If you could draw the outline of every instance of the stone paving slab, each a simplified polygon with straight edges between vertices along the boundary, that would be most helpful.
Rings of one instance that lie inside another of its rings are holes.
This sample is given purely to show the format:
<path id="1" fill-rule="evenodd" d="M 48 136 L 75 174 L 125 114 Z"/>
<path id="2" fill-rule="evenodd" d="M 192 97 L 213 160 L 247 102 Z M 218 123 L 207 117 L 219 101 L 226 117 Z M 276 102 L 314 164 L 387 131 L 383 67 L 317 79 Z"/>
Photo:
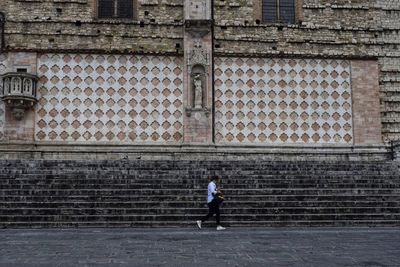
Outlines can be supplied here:
<path id="1" fill-rule="evenodd" d="M 157 229 L 14 229 L 0 230 L 0 267 L 39 266 L 43 267 L 74 266 L 212 266 L 308 266 L 329 267 L 333 266 L 356 267 L 395 267 L 400 266 L 400 228 L 230 228 L 225 231 L 219 231 L 209 228 L 200 230 L 196 229 L 157 228 Z"/>

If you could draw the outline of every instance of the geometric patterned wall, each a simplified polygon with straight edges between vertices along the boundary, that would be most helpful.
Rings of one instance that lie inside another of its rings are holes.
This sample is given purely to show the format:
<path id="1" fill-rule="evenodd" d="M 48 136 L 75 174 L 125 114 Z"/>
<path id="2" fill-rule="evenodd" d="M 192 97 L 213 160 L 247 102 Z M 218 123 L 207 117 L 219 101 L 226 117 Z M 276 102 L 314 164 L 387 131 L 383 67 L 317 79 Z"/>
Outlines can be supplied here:
<path id="1" fill-rule="evenodd" d="M 215 58 L 215 74 L 216 142 L 233 144 L 238 143 L 271 144 L 293 143 L 306 144 L 326 143 L 337 144 L 349 144 L 353 142 L 352 110 L 350 68 L 350 62 L 345 60 L 327 59 L 289 59 Z"/>
<path id="2" fill-rule="evenodd" d="M 183 135 L 183 73 L 183 58 L 164 56 L 99 55 L 93 54 L 42 54 L 38 60 L 38 76 L 40 77 L 39 102 L 36 108 L 36 119 L 35 140 L 42 141 L 112 142 L 125 143 L 181 143 Z"/>

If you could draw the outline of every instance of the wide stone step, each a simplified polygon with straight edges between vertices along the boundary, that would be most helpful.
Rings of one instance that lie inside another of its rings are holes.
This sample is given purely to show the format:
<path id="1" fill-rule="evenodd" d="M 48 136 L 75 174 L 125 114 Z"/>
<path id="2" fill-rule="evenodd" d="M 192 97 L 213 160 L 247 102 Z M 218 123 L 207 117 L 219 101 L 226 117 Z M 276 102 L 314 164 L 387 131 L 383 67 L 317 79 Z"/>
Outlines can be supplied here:
<path id="1" fill-rule="evenodd" d="M 207 177 L 205 176 L 198 178 L 193 177 L 187 174 L 177 174 L 171 173 L 160 175 L 150 175 L 147 173 L 142 173 L 139 175 L 128 175 L 116 174 L 110 175 L 87 172 L 85 175 L 71 174 L 64 174 L 66 173 L 48 175 L 38 174 L 34 175 L 30 174 L 22 175 L 16 175 L 0 174 L 0 182 L 11 181 L 31 182 L 32 181 L 52 181 L 57 182 L 72 181 L 81 182 L 88 181 L 121 182 L 132 182 L 137 183 L 146 182 L 171 182 L 192 183 L 194 182 L 207 184 Z M 233 182 L 257 182 L 280 181 L 290 181 L 295 182 L 306 181 L 310 182 L 321 181 L 346 181 L 350 182 L 357 181 L 369 181 L 367 180 L 384 181 L 391 180 L 396 182 L 400 181 L 399 174 L 385 175 L 375 175 L 369 174 L 355 175 L 350 172 L 345 175 L 332 175 L 322 174 L 304 175 L 300 174 L 286 175 L 269 175 L 271 174 L 258 175 L 248 174 L 247 176 L 237 175 L 223 175 L 222 183 Z"/>
<path id="2" fill-rule="evenodd" d="M 147 174 L 149 178 L 167 177 L 174 176 L 180 177 L 181 176 L 191 177 L 195 179 L 207 178 L 205 174 L 210 170 L 205 169 L 197 173 L 183 172 L 179 169 L 171 169 L 167 171 L 157 171 L 157 172 L 146 170 L 137 170 L 124 173 L 119 170 L 109 171 L 104 171 L 100 173 L 87 170 L 81 172 L 77 171 L 62 172 L 61 170 L 57 169 L 55 170 L 51 170 L 39 172 L 34 172 L 20 173 L 6 170 L 0 171 L 0 178 L 39 177 L 53 178 L 58 176 L 73 177 L 73 176 L 78 177 L 98 176 L 102 178 L 123 177 L 143 177 L 143 173 Z M 396 171 L 370 171 L 366 170 L 361 172 L 343 171 L 324 171 L 326 170 L 313 171 L 299 170 L 294 172 L 285 170 L 279 171 L 266 169 L 262 170 L 254 170 L 246 172 L 235 171 L 231 172 L 227 171 L 219 171 L 223 177 L 236 178 L 243 178 L 253 176 L 254 178 L 259 177 L 295 177 L 298 175 L 311 177 L 315 176 L 320 177 L 345 177 L 369 177 L 373 176 L 377 177 L 382 176 L 396 176 Z"/>
<path id="3" fill-rule="evenodd" d="M 90 180 L 72 181 L 64 180 L 60 181 L 40 180 L 23 181 L 13 180 L 9 180 L 0 182 L 0 190 L 9 189 L 47 188 L 49 189 L 56 188 L 66 189 L 70 188 L 75 189 L 94 188 L 92 189 L 109 188 L 133 189 L 148 188 L 183 189 L 202 189 L 207 190 L 207 183 L 192 181 L 187 182 L 165 181 L 120 181 Z M 400 181 L 398 182 L 394 180 L 376 181 L 372 180 L 346 181 L 327 181 L 323 180 L 305 181 L 277 180 L 251 181 L 252 182 L 240 181 L 227 181 L 221 184 L 221 189 L 232 189 L 241 188 L 245 189 L 260 188 L 286 188 L 290 187 L 297 188 L 354 188 L 358 187 L 363 188 L 371 187 L 390 188 L 400 188 Z"/>
<path id="4" fill-rule="evenodd" d="M 2 209 L 0 213 L 0 217 L 3 216 L 13 215 L 36 216 L 41 215 L 45 216 L 56 215 L 88 215 L 86 216 L 97 215 L 117 216 L 124 215 L 177 215 L 186 216 L 192 214 L 196 214 L 207 213 L 207 209 L 203 208 L 169 208 L 165 207 L 151 208 L 114 208 L 110 209 L 104 208 L 81 208 L 60 208 L 56 209 L 52 208 L 24 208 Z M 223 212 L 224 216 L 246 215 L 255 217 L 274 214 L 287 215 L 297 214 L 298 215 L 303 214 L 306 216 L 317 214 L 337 214 L 341 215 L 348 214 L 357 215 L 382 213 L 382 215 L 391 214 L 400 214 L 400 207 L 316 207 L 290 207 L 268 208 L 236 208 L 224 207 Z"/>
<path id="5" fill-rule="evenodd" d="M 108 176 L 99 176 L 92 174 L 82 177 L 75 175 L 54 175 L 42 176 L 38 175 L 26 176 L 28 175 L 22 176 L 11 177 L 7 175 L 2 175 L 5 177 L 0 177 L 0 183 L 13 182 L 25 183 L 42 182 L 61 182 L 59 183 L 67 182 L 88 183 L 92 182 L 109 183 L 142 183 L 146 182 L 151 183 L 165 182 L 186 183 L 196 183 L 207 184 L 207 179 L 204 177 L 200 179 L 196 179 L 187 175 L 185 176 L 168 175 L 164 176 L 151 177 L 142 173 L 142 176 L 128 176 L 116 175 L 112 177 Z M 337 176 L 309 175 L 302 177 L 301 175 L 293 176 L 284 175 L 280 176 L 271 175 L 255 176 L 250 175 L 246 177 L 223 176 L 222 184 L 231 183 L 255 183 L 287 181 L 295 183 L 296 182 L 350 182 L 359 182 L 374 181 L 379 182 L 392 181 L 399 182 L 400 178 L 399 175 L 388 175 L 384 176 L 370 175 L 362 175 L 358 176 L 349 174 L 348 176 Z"/>
<path id="6" fill-rule="evenodd" d="M 31 202 L 70 201 L 117 201 L 154 201 L 159 202 L 175 200 L 188 201 L 199 201 L 203 202 L 205 198 L 204 194 L 168 195 L 170 194 L 159 195 L 79 195 L 71 194 L 67 196 L 61 195 L 25 195 L 8 194 L 4 195 L 0 195 L 0 201 L 26 201 Z M 384 201 L 388 200 L 395 201 L 400 201 L 400 194 L 379 194 L 357 195 L 351 193 L 347 194 L 343 194 L 339 197 L 335 194 L 323 194 L 325 195 L 304 194 L 304 192 L 297 195 L 290 194 L 274 195 L 259 194 L 257 195 L 243 195 L 227 196 L 225 197 L 226 201 L 295 201 L 338 201 L 336 202 L 345 201 Z"/>
<path id="7" fill-rule="evenodd" d="M 68 189 L 22 189 L 18 190 L 8 189 L 0 190 L 0 196 L 20 195 L 21 196 L 61 196 L 68 197 L 72 195 L 77 196 L 99 197 L 110 196 L 151 196 L 174 195 L 178 196 L 185 195 L 204 195 L 204 189 L 134 189 L 84 189 L 80 190 Z M 371 195 L 398 194 L 400 193 L 400 189 L 372 188 L 362 189 L 364 188 L 343 188 L 339 189 L 313 188 L 302 188 L 298 189 L 294 188 L 268 188 L 264 189 L 224 189 L 223 191 L 225 195 L 234 197 L 239 196 L 247 196 L 270 195 L 274 196 L 285 195 L 311 195 L 320 196 L 333 194 L 337 196 L 348 195 Z"/>
<path id="8" fill-rule="evenodd" d="M 101 221 L 127 221 L 131 222 L 144 221 L 180 221 L 178 220 L 195 221 L 205 215 L 205 213 L 199 213 L 197 214 L 187 214 L 183 215 L 179 214 L 157 214 L 147 215 L 143 214 L 137 215 L 108 215 L 104 214 L 90 215 L 69 215 L 65 214 L 59 215 L 0 215 L 0 225 L 4 225 L 8 222 L 51 221 L 65 221 L 78 222 Z M 318 220 L 328 221 L 341 220 L 400 220 L 400 213 L 387 213 L 383 214 L 369 213 L 364 213 L 360 214 L 356 213 L 349 213 L 343 214 L 334 213 L 330 214 L 233 214 L 222 214 L 222 220 L 227 221 L 286 221 L 307 220 L 311 221 Z"/>
<path id="9" fill-rule="evenodd" d="M 0 222 L 0 228 L 79 228 L 106 228 L 152 227 L 174 228 L 175 227 L 190 227 L 195 228 L 197 227 L 193 221 L 135 221 L 131 222 L 127 221 L 101 221 L 89 222 L 53 221 L 49 222 L 37 221 L 31 221 L 27 222 Z M 399 220 L 383 220 L 377 219 L 373 220 L 369 219 L 362 219 L 360 220 L 317 220 L 311 221 L 307 220 L 277 221 L 258 221 L 250 220 L 248 221 L 226 220 L 222 223 L 227 226 L 267 227 L 302 226 L 307 227 L 338 226 L 336 227 L 363 226 L 373 227 L 382 226 L 400 226 Z M 215 223 L 211 220 L 203 224 L 203 228 L 215 228 Z"/>
<path id="10" fill-rule="evenodd" d="M 245 161 L 225 161 L 147 160 L 74 161 L 22 160 L 18 161 L 0 160 L 0 227 L 109 227 L 196 226 L 192 223 L 207 212 L 206 200 L 207 176 L 213 173 L 221 174 L 223 178 L 222 188 L 226 198 L 222 208 L 224 222 L 233 225 L 271 226 L 292 225 L 393 225 L 398 225 L 400 221 L 400 165 L 393 162 L 297 162 L 249 160 Z M 204 225 L 214 225 L 213 219 Z"/>
<path id="11" fill-rule="evenodd" d="M 85 178 L 108 179 L 112 178 L 133 179 L 164 179 L 173 178 L 178 180 L 181 179 L 187 179 L 206 180 L 207 176 L 207 169 L 198 174 L 192 174 L 188 171 L 183 171 L 179 169 L 172 169 L 168 171 L 159 172 L 145 171 L 137 171 L 125 173 L 117 170 L 115 171 L 107 171 L 99 172 L 87 170 L 83 172 L 73 171 L 64 171 L 61 169 L 56 169 L 54 170 L 37 172 L 17 173 L 9 171 L 0 171 L 0 179 L 6 179 L 10 178 L 15 179 L 31 179 L 36 177 L 46 179 L 69 178 Z M 324 171 L 308 173 L 302 171 L 273 173 L 271 170 L 255 171 L 243 173 L 236 170 L 232 172 L 223 171 L 221 174 L 223 178 L 248 180 L 249 178 L 253 179 L 280 178 L 303 179 L 318 177 L 341 179 L 380 177 L 398 177 L 397 171 L 387 171 L 371 172 L 367 171 L 363 172 L 354 172 L 350 171 L 338 172 L 330 172 Z"/>
<path id="12" fill-rule="evenodd" d="M 357 165 L 354 167 L 354 162 L 348 161 L 330 161 L 326 160 L 320 161 L 300 161 L 301 165 L 298 161 L 272 160 L 266 160 L 258 159 L 251 162 L 239 160 L 205 160 L 201 161 L 197 160 L 192 160 L 180 159 L 178 161 L 180 165 L 199 166 L 207 165 L 210 166 L 218 164 L 224 167 L 232 168 L 232 163 L 240 162 L 241 166 L 248 167 L 256 166 L 260 165 L 265 166 L 281 166 L 297 168 L 305 166 L 312 166 L 316 167 L 321 165 L 326 167 L 335 166 L 352 167 L 356 168 L 360 166 L 373 166 L 378 164 L 385 165 L 393 165 L 392 162 L 382 161 L 376 161 L 372 162 L 366 161 L 356 161 Z M 134 166 L 149 167 L 156 165 L 161 168 L 162 166 L 169 167 L 171 162 L 178 162 L 173 160 L 139 160 L 131 157 L 129 160 L 122 159 L 108 160 L 79 160 L 79 162 L 72 160 L 52 160 L 16 159 L 2 159 L 0 161 L 11 165 L 16 163 L 27 167 L 39 165 L 42 167 L 65 166 L 63 167 L 86 166 L 89 168 L 105 168 L 109 166 L 119 167 L 124 166 Z"/>
<path id="13" fill-rule="evenodd" d="M 168 190 L 181 189 L 192 190 L 194 189 L 205 190 L 206 186 L 195 185 L 191 184 L 175 184 L 163 183 L 153 184 L 149 183 L 125 184 L 80 184 L 70 183 L 66 184 L 62 183 L 41 184 L 38 183 L 34 184 L 9 184 L 1 185 L 2 190 L 79 190 L 101 190 L 105 189 L 110 190 L 139 190 L 146 189 L 161 190 L 165 189 Z M 341 189 L 388 189 L 399 189 L 398 184 L 387 183 L 373 184 L 375 183 L 362 184 L 358 183 L 348 184 L 337 183 L 331 184 L 322 183 L 318 184 L 299 184 L 281 183 L 271 184 L 264 183 L 260 184 L 226 184 L 221 190 L 241 190 L 264 189 L 303 189 L 307 190 L 311 188 L 318 189 L 330 189 L 334 190 Z"/>
<path id="14" fill-rule="evenodd" d="M 76 201 L 46 202 L 22 202 L 14 201 L 8 202 L 4 201 L 0 202 L 0 209 L 5 208 L 48 208 L 106 208 L 155 208 L 192 208 L 200 205 L 206 207 L 205 202 L 193 201 L 164 201 L 160 202 L 157 198 L 153 201 L 135 201 L 125 202 L 121 201 L 115 202 L 108 202 L 104 201 L 100 202 Z M 240 208 L 279 207 L 400 207 L 400 203 L 395 201 L 339 201 L 265 201 L 248 201 L 244 200 L 240 201 L 228 200 L 222 205 L 225 206 Z"/>

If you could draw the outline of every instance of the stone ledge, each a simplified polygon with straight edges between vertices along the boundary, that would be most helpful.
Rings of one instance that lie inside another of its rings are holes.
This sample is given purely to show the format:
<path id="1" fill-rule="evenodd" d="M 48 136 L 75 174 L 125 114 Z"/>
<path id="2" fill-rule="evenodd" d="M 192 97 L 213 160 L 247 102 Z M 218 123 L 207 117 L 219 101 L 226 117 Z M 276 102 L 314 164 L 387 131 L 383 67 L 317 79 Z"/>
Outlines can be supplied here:
<path id="1" fill-rule="evenodd" d="M 320 145 L 312 146 L 286 145 L 264 146 L 240 145 L 232 146 L 211 144 L 209 145 L 198 144 L 194 145 L 183 144 L 179 145 L 151 144 L 139 144 L 135 145 L 119 144 L 97 144 L 33 143 L 23 142 L 15 143 L 0 143 L 0 159 L 115 159 L 133 159 L 152 160 L 156 159 L 197 160 L 286 160 L 305 161 L 312 160 L 379 161 L 392 160 L 392 146 L 380 145 L 356 146 L 333 146 Z"/>

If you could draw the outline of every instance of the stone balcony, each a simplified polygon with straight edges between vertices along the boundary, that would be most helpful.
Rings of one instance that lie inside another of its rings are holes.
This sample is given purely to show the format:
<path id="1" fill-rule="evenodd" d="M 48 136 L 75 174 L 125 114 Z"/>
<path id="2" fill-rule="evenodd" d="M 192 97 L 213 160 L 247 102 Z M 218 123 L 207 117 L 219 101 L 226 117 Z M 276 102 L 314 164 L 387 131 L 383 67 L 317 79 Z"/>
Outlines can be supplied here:
<path id="1" fill-rule="evenodd" d="M 21 120 L 23 117 L 26 109 L 34 106 L 37 101 L 37 85 L 38 77 L 32 74 L 21 72 L 9 72 L 1 75 L 1 80 L 3 85 L 1 93 L 0 99 L 4 101 L 6 105 L 11 109 L 13 115 L 17 120 Z"/>

